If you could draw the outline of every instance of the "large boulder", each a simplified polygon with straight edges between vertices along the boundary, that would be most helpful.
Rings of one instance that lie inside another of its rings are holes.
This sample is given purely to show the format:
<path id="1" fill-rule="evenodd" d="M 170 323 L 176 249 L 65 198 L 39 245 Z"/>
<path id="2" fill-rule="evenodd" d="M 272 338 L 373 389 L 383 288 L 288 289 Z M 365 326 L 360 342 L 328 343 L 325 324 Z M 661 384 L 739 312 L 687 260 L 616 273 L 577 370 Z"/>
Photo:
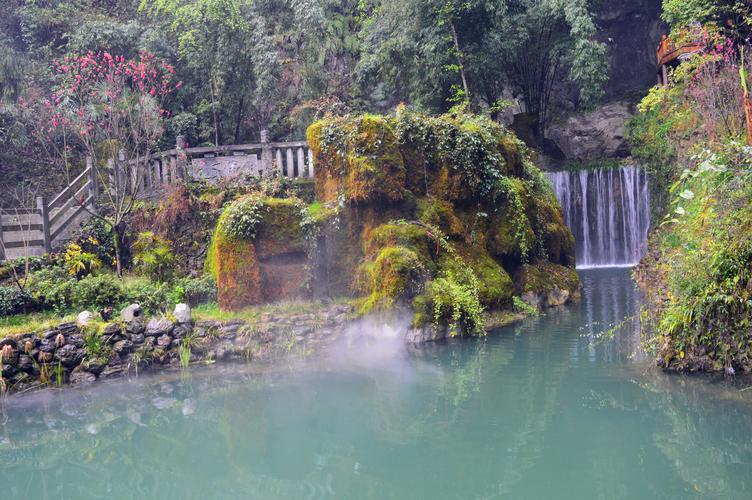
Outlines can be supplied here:
<path id="1" fill-rule="evenodd" d="M 630 149 L 626 136 L 626 123 L 633 114 L 631 105 L 624 101 L 610 103 L 589 112 L 572 115 L 562 121 L 556 122 L 549 127 L 547 135 L 559 148 L 567 161 L 590 162 L 606 158 L 621 158 L 629 156 Z"/>

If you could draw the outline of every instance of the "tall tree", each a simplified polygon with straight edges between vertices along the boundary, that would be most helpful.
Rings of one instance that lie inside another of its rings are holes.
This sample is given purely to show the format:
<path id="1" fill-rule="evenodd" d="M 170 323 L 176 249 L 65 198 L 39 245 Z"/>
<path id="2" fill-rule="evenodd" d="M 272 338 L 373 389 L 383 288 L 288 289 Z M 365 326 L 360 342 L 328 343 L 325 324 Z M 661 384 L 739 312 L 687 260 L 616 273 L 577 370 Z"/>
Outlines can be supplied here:
<path id="1" fill-rule="evenodd" d="M 593 39 L 596 29 L 589 10 L 589 0 L 381 0 L 366 4 L 368 20 L 363 27 L 363 54 L 358 70 L 362 82 L 375 81 L 398 99 L 411 101 L 433 110 L 443 110 L 457 95 L 457 90 L 476 107 L 491 108 L 502 97 L 505 87 L 510 86 L 523 98 L 528 109 L 537 119 L 539 135 L 543 136 L 549 113 L 549 104 L 554 83 L 565 76 L 580 90 L 580 103 L 586 107 L 602 97 L 602 88 L 607 79 L 606 47 Z"/>

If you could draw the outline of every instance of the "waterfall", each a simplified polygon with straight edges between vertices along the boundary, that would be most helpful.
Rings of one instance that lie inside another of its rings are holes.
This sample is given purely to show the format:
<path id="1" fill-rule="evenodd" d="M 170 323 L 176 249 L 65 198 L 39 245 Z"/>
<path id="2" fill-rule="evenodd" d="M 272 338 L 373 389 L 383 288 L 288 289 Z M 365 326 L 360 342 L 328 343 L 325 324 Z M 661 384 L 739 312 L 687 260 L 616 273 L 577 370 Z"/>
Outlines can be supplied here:
<path id="1" fill-rule="evenodd" d="M 577 268 L 635 266 L 644 254 L 650 223 L 648 180 L 646 174 L 636 167 L 628 166 L 616 169 L 584 170 L 576 172 L 552 172 L 547 174 L 563 210 L 566 223 L 573 233 L 577 243 Z"/>

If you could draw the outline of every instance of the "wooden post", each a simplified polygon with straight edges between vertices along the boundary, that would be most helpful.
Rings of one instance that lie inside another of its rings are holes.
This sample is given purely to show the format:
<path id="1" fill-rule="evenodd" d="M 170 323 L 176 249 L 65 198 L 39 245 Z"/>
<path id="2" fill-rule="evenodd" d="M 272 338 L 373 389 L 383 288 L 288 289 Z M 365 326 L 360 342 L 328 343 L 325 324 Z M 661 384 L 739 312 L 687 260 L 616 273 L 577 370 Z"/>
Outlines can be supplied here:
<path id="1" fill-rule="evenodd" d="M 121 149 L 118 153 L 117 163 L 118 175 L 120 179 L 120 186 L 124 195 L 127 194 L 130 181 L 129 178 L 130 174 L 125 163 L 125 157 L 124 153 Z"/>
<path id="2" fill-rule="evenodd" d="M 669 83 L 668 71 L 668 67 L 665 63 L 662 66 L 662 71 L 663 85 L 668 85 Z"/>
<path id="3" fill-rule="evenodd" d="M 96 171 L 93 164 L 93 160 L 91 156 L 86 156 L 86 163 L 90 185 L 89 188 L 89 194 L 92 198 L 92 204 L 98 196 L 98 187 Z"/>
<path id="4" fill-rule="evenodd" d="M 3 229 L 3 218 L 1 214 L 0 216 L 0 263 L 5 262 L 6 258 L 4 250 Z"/>
<path id="5" fill-rule="evenodd" d="M 50 253 L 52 250 L 52 246 L 49 215 L 49 210 L 45 198 L 41 196 L 37 196 L 37 207 L 41 216 L 44 247 L 46 253 Z"/>
<path id="6" fill-rule="evenodd" d="M 109 179 L 109 186 L 110 192 L 117 193 L 119 192 L 119 176 L 116 169 L 115 161 L 111 157 L 107 161 L 107 168 Z"/>
<path id="7" fill-rule="evenodd" d="M 261 158 L 262 170 L 265 176 L 271 173 L 273 161 L 273 154 L 271 146 L 269 144 L 269 135 L 268 130 L 262 130 L 260 135 L 260 139 L 262 146 Z"/>

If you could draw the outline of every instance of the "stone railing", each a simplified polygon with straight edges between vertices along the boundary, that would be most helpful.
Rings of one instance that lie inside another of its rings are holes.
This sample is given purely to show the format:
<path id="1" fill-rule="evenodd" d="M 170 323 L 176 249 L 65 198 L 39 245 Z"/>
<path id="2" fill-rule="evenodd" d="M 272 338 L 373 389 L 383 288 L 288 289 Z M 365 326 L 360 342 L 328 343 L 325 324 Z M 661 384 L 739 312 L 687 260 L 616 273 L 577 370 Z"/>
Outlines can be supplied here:
<path id="1" fill-rule="evenodd" d="M 211 181 L 234 178 L 245 175 L 258 176 L 265 176 L 275 172 L 282 176 L 290 178 L 314 178 L 314 168 L 312 154 L 306 141 L 282 142 L 268 142 L 268 136 L 264 130 L 259 143 L 219 146 L 197 147 L 186 147 L 183 137 L 177 137 L 176 148 L 152 154 L 148 159 L 146 168 L 138 167 L 132 162 L 128 165 L 132 182 L 137 182 L 137 175 L 144 175 L 140 182 L 143 187 L 141 191 L 148 193 L 185 178 L 205 179 Z"/>

